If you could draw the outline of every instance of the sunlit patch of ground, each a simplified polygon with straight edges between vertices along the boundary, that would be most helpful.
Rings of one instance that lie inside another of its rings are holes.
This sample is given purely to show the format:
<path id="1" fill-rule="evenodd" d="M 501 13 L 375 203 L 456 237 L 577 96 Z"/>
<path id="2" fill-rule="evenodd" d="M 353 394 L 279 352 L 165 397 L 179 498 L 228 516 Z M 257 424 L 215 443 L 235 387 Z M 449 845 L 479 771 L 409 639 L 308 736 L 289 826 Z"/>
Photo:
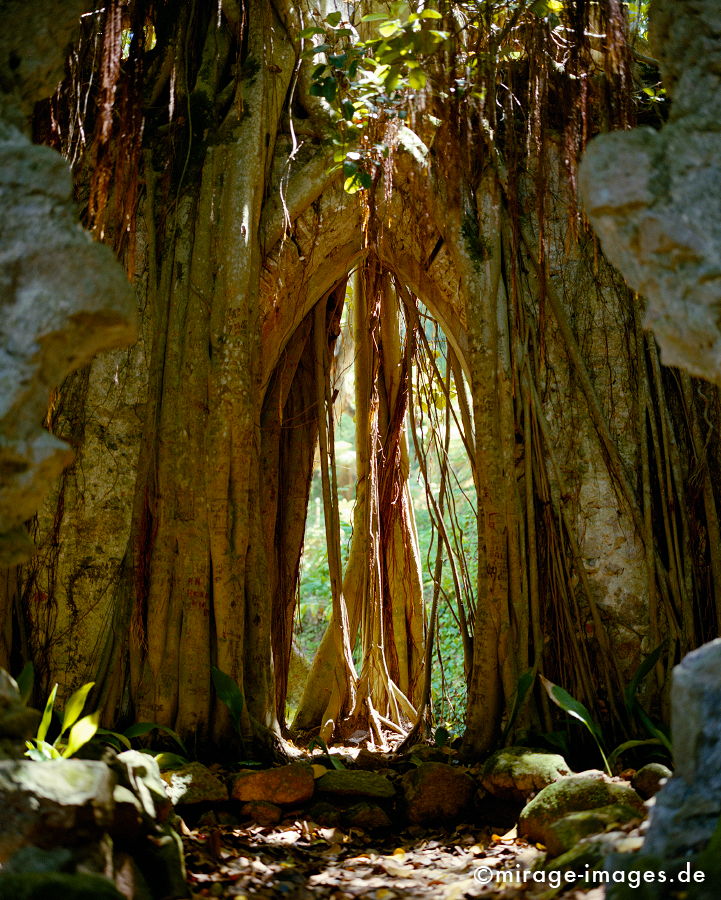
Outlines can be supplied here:
<path id="1" fill-rule="evenodd" d="M 340 900 L 410 900 L 414 898 L 448 900 L 482 897 L 521 897 L 537 900 L 554 897 L 559 892 L 547 883 L 524 881 L 522 874 L 541 858 L 542 851 L 515 836 L 515 829 L 501 836 L 491 830 L 465 824 L 445 834 L 414 828 L 380 837 L 357 830 L 322 827 L 299 817 L 274 826 L 231 827 L 217 824 L 186 831 L 185 839 L 188 880 L 194 897 L 241 897 Z M 564 900 L 581 897 L 587 900 L 602 900 L 603 887 L 585 891 L 573 890 L 564 892 Z M 512 880 L 498 883 L 495 872 L 517 873 Z"/>

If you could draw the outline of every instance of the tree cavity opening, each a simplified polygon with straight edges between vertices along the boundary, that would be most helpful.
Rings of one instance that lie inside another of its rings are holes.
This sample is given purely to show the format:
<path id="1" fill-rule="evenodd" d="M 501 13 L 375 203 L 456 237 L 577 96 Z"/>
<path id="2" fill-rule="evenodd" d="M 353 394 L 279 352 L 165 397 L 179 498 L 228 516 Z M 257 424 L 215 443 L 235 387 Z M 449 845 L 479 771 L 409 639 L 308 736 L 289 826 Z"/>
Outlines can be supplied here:
<path id="1" fill-rule="evenodd" d="M 477 559 L 476 492 L 472 450 L 474 438 L 468 387 L 460 362 L 438 321 L 409 289 L 372 259 L 316 306 L 313 328 L 324 327 L 322 339 L 315 338 L 315 376 L 316 441 L 308 482 L 308 502 L 295 591 L 286 713 L 295 733 L 318 734 L 326 741 L 350 739 L 382 750 L 440 727 L 439 740 L 445 740 L 445 730 L 460 731 L 465 707 L 466 679 L 471 664 Z"/>

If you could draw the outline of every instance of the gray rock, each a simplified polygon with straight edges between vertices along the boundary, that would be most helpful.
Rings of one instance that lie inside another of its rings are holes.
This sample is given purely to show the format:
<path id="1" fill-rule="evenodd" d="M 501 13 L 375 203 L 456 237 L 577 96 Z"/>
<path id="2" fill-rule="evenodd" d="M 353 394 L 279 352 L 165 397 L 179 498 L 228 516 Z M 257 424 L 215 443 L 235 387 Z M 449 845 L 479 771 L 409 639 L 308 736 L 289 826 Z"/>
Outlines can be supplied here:
<path id="1" fill-rule="evenodd" d="M 181 838 L 169 825 L 165 825 L 149 840 L 137 843 L 133 848 L 133 857 L 144 877 L 153 898 L 184 898 L 190 895 L 186 880 L 186 873 L 183 848 Z"/>
<path id="2" fill-rule="evenodd" d="M 50 847 L 57 843 L 65 844 L 86 842 L 98 836 L 112 823 L 115 776 L 103 762 L 68 759 L 38 763 L 28 760 L 0 761 L 0 807 L 3 811 L 3 828 L 0 832 L 0 861 L 6 860 L 24 844 L 33 844 L 43 847 Z"/>
<path id="3" fill-rule="evenodd" d="M 581 838 L 575 846 L 549 861 L 544 867 L 547 871 L 566 870 L 574 871 L 581 875 L 592 869 L 598 868 L 605 858 L 612 854 L 623 854 L 625 859 L 631 859 L 630 868 L 643 871 L 643 867 L 635 861 L 639 859 L 637 852 L 642 844 L 642 838 L 636 835 L 630 835 L 623 831 L 616 830 Z M 640 900 L 648 900 L 648 894 L 637 893 Z M 596 884 L 604 883 L 598 880 Z"/>
<path id="4" fill-rule="evenodd" d="M 321 776 L 316 783 L 317 790 L 323 793 L 344 796 L 363 796 L 384 799 L 389 799 L 395 797 L 395 790 L 388 778 L 375 772 L 359 770 L 332 770 Z"/>
<path id="5" fill-rule="evenodd" d="M 161 777 L 158 765 L 153 757 L 140 751 L 131 750 L 119 753 L 113 764 L 118 776 L 119 783 L 130 791 L 140 805 L 143 815 L 151 820 L 166 821 L 172 809 L 172 803 L 167 794 L 166 785 Z M 132 802 L 124 794 L 120 801 Z"/>
<path id="6" fill-rule="evenodd" d="M 401 782 L 409 821 L 414 824 L 433 822 L 437 824 L 457 821 L 467 809 L 475 792 L 475 784 L 472 778 L 464 772 L 444 763 L 427 762 L 408 772 L 402 777 Z"/>
<path id="7" fill-rule="evenodd" d="M 74 458 L 71 448 L 41 428 L 51 390 L 60 384 L 68 373 L 88 363 L 99 350 L 124 345 L 136 339 L 135 304 L 129 283 L 110 248 L 97 244 L 78 225 L 68 165 L 55 150 L 33 144 L 24 133 L 35 101 L 51 95 L 62 75 L 66 48 L 84 5 L 76 0 L 11 0 L 3 4 L 3 23 L 10 36 L 0 55 L 0 258 L 0 565 L 14 565 L 29 557 L 34 547 L 22 524 L 35 513 L 59 472 Z"/>
<path id="8" fill-rule="evenodd" d="M 202 803 L 224 802 L 228 800 L 228 790 L 220 779 L 205 766 L 198 762 L 192 762 L 178 769 L 161 773 L 161 779 L 164 781 L 169 798 L 174 805 L 190 805 Z"/>
<path id="9" fill-rule="evenodd" d="M 556 822 L 571 813 L 596 809 L 621 804 L 636 810 L 640 817 L 645 816 L 645 807 L 640 797 L 628 784 L 620 779 L 612 779 L 596 769 L 564 777 L 545 788 L 525 806 L 521 813 L 518 824 L 518 833 L 532 841 L 547 844 L 548 839 L 552 840 L 550 828 Z"/>
<path id="10" fill-rule="evenodd" d="M 0 900 L 125 900 L 124 896 L 120 893 L 111 881 L 104 877 L 94 874 L 38 873 L 16 874 L 4 874 L 0 875 Z"/>
<path id="11" fill-rule="evenodd" d="M 692 373 L 721 383 L 721 323 L 717 312 L 721 296 L 721 134 L 721 37 L 718 0 L 696 0 L 679 4 L 676 0 L 657 0 L 651 7 L 651 39 L 661 66 L 664 85 L 673 99 L 669 121 L 659 132 L 646 128 L 603 135 L 591 142 L 580 169 L 579 186 L 589 218 L 600 237 L 605 254 L 617 266 L 630 285 L 648 300 L 645 325 L 655 331 L 666 365 L 679 365 Z"/>
<path id="12" fill-rule="evenodd" d="M 649 763 L 637 771 L 633 777 L 631 782 L 633 787 L 642 798 L 648 799 L 656 794 L 660 789 L 665 781 L 672 777 L 672 771 L 666 766 L 660 763 Z"/>
<path id="13" fill-rule="evenodd" d="M 643 814 L 636 808 L 621 804 L 613 805 L 570 813 L 550 824 L 546 830 L 544 845 L 551 856 L 558 856 L 572 849 L 584 838 L 604 832 L 613 826 L 617 826 L 639 819 Z"/>
<path id="14" fill-rule="evenodd" d="M 572 773 L 562 756 L 544 751 L 521 747 L 509 747 L 500 750 L 491 755 L 484 766 L 481 777 L 481 783 L 485 790 L 497 797 L 514 801 L 525 802 L 531 795 L 564 776 Z"/>
<path id="15" fill-rule="evenodd" d="M 721 721 L 718 716 L 721 705 L 721 639 L 717 639 L 688 654 L 673 671 L 671 702 L 672 727 L 675 774 L 656 795 L 644 846 L 644 853 L 668 859 L 687 855 L 704 847 L 711 836 L 721 815 Z"/>
<path id="16" fill-rule="evenodd" d="M 0 205 L 4 211 L 0 223 L 0 467 L 0 530 L 6 537 L 0 544 L 0 564 L 17 563 L 28 550 L 28 542 L 20 530 L 23 522 L 35 513 L 59 472 L 74 458 L 70 447 L 41 428 L 51 391 L 68 373 L 88 363 L 99 350 L 126 344 L 135 339 L 135 306 L 131 288 L 111 250 L 96 243 L 77 224 L 68 165 L 56 151 L 32 144 L 16 129 L 0 122 Z"/>
<path id="17" fill-rule="evenodd" d="M 3 873 L 41 873 L 71 871 L 73 866 L 73 854 L 71 850 L 65 847 L 47 848 L 43 849 L 30 845 L 19 849 L 3 867 Z"/>
<path id="18" fill-rule="evenodd" d="M 36 733 L 41 717 L 41 712 L 26 706 L 23 702 L 16 682 L 4 669 L 0 669 L 0 759 L 13 758 L 19 759 L 23 757 L 25 748 L 24 742 L 29 739 Z"/>

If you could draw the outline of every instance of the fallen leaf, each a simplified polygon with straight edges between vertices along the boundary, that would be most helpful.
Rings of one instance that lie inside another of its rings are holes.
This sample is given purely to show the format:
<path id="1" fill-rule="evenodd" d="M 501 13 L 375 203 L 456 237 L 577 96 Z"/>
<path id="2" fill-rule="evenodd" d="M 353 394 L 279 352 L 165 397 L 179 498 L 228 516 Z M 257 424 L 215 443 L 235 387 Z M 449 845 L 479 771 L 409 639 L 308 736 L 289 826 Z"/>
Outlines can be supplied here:
<path id="1" fill-rule="evenodd" d="M 398 863 L 394 857 L 387 857 L 380 860 L 380 864 L 389 876 L 395 878 L 411 877 L 414 873 L 414 869 L 409 866 L 405 866 Z"/>

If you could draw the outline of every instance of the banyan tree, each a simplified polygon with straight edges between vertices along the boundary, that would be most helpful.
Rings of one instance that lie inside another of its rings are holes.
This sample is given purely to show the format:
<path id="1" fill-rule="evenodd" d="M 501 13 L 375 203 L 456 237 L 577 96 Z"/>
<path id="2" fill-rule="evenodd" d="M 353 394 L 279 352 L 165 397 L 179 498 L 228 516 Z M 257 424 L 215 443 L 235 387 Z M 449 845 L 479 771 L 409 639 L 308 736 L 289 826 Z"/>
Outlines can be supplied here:
<path id="1" fill-rule="evenodd" d="M 378 745 L 424 721 L 434 617 L 426 603 L 408 481 L 410 452 L 420 456 L 417 366 L 447 403 L 433 430 L 440 460 L 451 413 L 466 448 L 475 488 L 477 579 L 454 573 L 468 689 L 465 746 L 470 754 L 490 749 L 503 733 L 524 672 L 540 673 L 566 688 L 620 734 L 631 728 L 621 697 L 643 657 L 664 645 L 646 688 L 648 708 L 663 713 L 669 668 L 688 650 L 719 633 L 721 549 L 718 517 L 720 403 L 716 388 L 662 364 L 653 336 L 643 328 L 643 304 L 605 258 L 586 220 L 577 193 L 577 165 L 594 134 L 663 121 L 657 65 L 644 41 L 644 25 L 618 0 L 551 2 L 340 3 L 335 6 L 256 0 L 181 3 L 176 0 L 109 0 L 103 9 L 85 10 L 74 29 L 63 82 L 33 108 L 33 137 L 67 158 L 84 226 L 114 250 L 134 288 L 140 324 L 138 341 L 80 367 L 52 390 L 45 425 L 76 452 L 28 527 L 37 550 L 5 574 L 0 602 L 0 663 L 14 670 L 31 658 L 43 690 L 58 680 L 64 692 L 92 680 L 106 722 L 154 721 L 203 746 L 226 744 L 232 734 L 229 713 L 213 691 L 212 666 L 233 677 L 242 692 L 241 733 L 257 752 L 278 751 L 281 734 L 318 732 L 329 742 L 364 726 Z M 319 456 L 333 611 L 293 723 L 283 719 L 310 483 Z M 350 555 L 341 563 L 334 440 L 338 336 L 346 298 L 352 297 L 357 484 Z M 443 464 L 441 482 L 427 502 L 438 534 L 433 579 L 455 556 L 443 518 L 454 483 Z M 515 723 L 550 730 L 553 716 L 543 691 L 534 687 Z M 429 352 L 424 322 L 430 317 L 445 337 L 443 360 Z"/>

